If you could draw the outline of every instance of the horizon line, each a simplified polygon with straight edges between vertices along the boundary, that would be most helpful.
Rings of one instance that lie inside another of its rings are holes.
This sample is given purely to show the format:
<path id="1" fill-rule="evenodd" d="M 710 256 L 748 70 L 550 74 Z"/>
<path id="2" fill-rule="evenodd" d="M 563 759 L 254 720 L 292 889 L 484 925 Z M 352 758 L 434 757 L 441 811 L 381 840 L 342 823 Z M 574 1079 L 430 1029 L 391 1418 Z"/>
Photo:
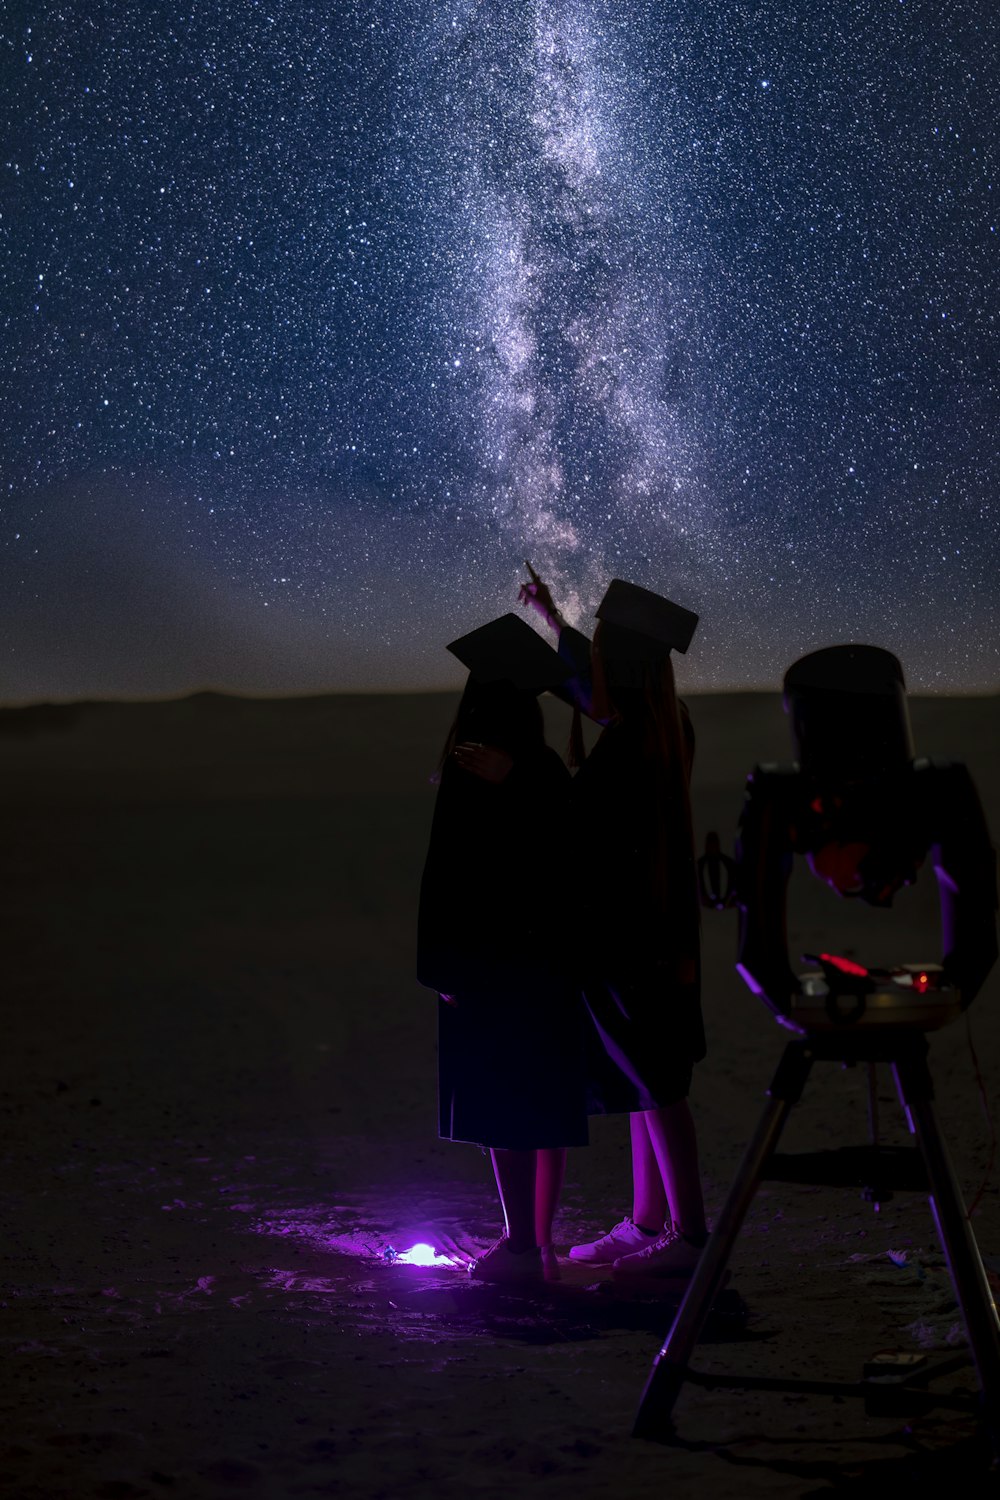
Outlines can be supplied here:
<path id="1" fill-rule="evenodd" d="M 456 696 L 462 692 L 462 686 L 403 688 L 342 688 L 279 692 L 255 691 L 213 687 L 197 687 L 185 691 L 161 693 L 89 694 L 73 697 L 63 695 L 0 701 L 0 713 L 17 712 L 48 707 L 81 707 L 93 704 L 131 706 L 143 706 L 184 702 L 194 698 L 215 697 L 236 701 L 277 703 L 326 698 L 358 698 Z M 751 695 L 782 695 L 782 685 L 741 684 L 716 687 L 687 688 L 680 696 L 687 698 Z M 923 688 L 907 691 L 906 698 L 990 698 L 1000 696 L 1000 685 L 982 688 Z M 543 697 L 555 696 L 546 692 Z"/>

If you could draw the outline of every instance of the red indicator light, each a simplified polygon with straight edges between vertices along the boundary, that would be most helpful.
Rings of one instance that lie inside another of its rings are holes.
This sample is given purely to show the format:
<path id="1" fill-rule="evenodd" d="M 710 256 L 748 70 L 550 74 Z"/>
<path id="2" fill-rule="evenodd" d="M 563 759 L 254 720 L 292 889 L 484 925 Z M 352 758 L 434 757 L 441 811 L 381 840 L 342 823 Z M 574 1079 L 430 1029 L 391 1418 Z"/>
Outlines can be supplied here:
<path id="1" fill-rule="evenodd" d="M 913 985 L 914 989 L 919 993 L 925 993 L 929 987 L 930 982 L 929 975 L 925 972 L 920 972 L 914 976 Z"/>
<path id="2" fill-rule="evenodd" d="M 866 968 L 844 957 L 827 953 L 820 953 L 820 959 L 845 974 L 861 977 L 867 976 L 869 972 Z"/>
<path id="3" fill-rule="evenodd" d="M 821 797 L 817 796 L 810 804 L 811 809 L 818 814 L 822 814 L 823 810 L 823 803 Z"/>

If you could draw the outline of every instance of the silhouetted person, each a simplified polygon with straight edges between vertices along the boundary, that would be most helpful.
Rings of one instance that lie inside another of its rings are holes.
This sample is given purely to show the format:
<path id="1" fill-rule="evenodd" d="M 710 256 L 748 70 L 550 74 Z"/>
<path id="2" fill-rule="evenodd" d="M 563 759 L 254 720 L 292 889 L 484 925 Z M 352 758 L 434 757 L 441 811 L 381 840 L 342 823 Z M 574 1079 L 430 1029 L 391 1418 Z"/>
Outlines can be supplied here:
<path id="1" fill-rule="evenodd" d="M 580 767 L 572 789 L 573 845 L 580 880 L 575 892 L 585 1002 L 591 1021 L 589 1071 L 591 1113 L 630 1113 L 633 1174 L 633 1212 L 598 1240 L 571 1248 L 573 1260 L 614 1265 L 616 1275 L 647 1274 L 685 1277 L 693 1271 L 706 1235 L 694 1123 L 687 1102 L 693 1066 L 706 1052 L 700 1005 L 699 919 L 689 792 L 693 736 L 676 694 L 670 649 L 686 650 L 698 620 L 694 614 L 647 590 L 615 579 L 601 602 L 593 644 L 563 622 L 546 587 L 535 574 L 520 593 L 559 635 L 559 652 L 573 673 L 564 688 L 576 706 L 605 726 L 592 753 Z"/>
<path id="2" fill-rule="evenodd" d="M 557 754 L 546 746 L 538 693 L 565 680 L 566 671 L 555 652 L 517 616 L 506 615 L 448 646 L 471 671 L 446 748 L 421 891 L 418 939 L 418 978 L 441 995 L 439 1022 L 440 1135 L 490 1148 L 507 1232 L 471 1269 L 489 1281 L 557 1274 L 551 1228 L 565 1169 L 565 1147 L 588 1142 L 582 1049 L 584 1018 L 579 988 L 565 973 L 566 951 L 561 898 L 540 896 L 528 873 L 528 850 L 566 848 L 569 832 L 570 775 Z"/>

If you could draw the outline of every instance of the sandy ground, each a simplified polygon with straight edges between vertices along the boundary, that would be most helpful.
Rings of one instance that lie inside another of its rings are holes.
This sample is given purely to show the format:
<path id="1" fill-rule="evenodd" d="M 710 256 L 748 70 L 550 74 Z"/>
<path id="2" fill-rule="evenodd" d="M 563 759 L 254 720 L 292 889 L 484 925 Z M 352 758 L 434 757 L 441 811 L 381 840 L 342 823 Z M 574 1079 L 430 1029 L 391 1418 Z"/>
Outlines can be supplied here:
<path id="1" fill-rule="evenodd" d="M 634 1441 L 630 1426 L 650 1361 L 671 1319 L 665 1297 L 618 1295 L 579 1276 L 528 1298 L 472 1285 L 460 1269 L 391 1265 L 385 1253 L 427 1238 L 474 1250 L 499 1228 L 485 1159 L 434 1137 L 434 1000 L 412 980 L 415 898 L 434 795 L 428 781 L 454 700 L 443 696 L 248 701 L 205 695 L 165 704 L 102 705 L 0 713 L 0 781 L 5 1039 L 0 1070 L 3 1128 L 3 1366 L 0 1493 L 32 1497 L 390 1496 L 743 1496 L 876 1495 L 920 1477 L 992 1494 L 969 1418 L 942 1409 L 912 1418 L 870 1418 L 856 1400 L 687 1388 L 669 1444 Z M 703 1368 L 855 1380 L 878 1349 L 959 1349 L 965 1338 L 923 1199 L 897 1196 L 876 1216 L 855 1192 L 772 1185 L 761 1191 L 733 1262 L 733 1277 L 698 1354 Z M 710 1211 L 718 1206 L 758 1111 L 784 1037 L 732 972 L 735 916 L 705 915 L 705 1003 L 711 1050 L 694 1088 Z M 696 697 L 698 825 L 731 834 L 744 775 L 756 759 L 788 758 L 787 731 L 777 697 Z M 930 960 L 938 955 L 934 881 L 908 892 L 891 918 L 846 906 L 800 875 L 792 905 L 792 947 L 832 946 L 874 958 Z M 967 759 L 1000 828 L 999 699 L 936 700 L 913 704 L 918 749 Z M 572 1153 L 559 1237 L 564 1244 L 605 1228 L 628 1208 L 624 1124 L 596 1121 L 591 1148 Z M 961 1023 L 933 1039 L 932 1059 L 949 1140 L 970 1195 L 984 1177 L 990 1142 Z M 865 1077 L 828 1066 L 816 1075 L 789 1128 L 789 1146 L 844 1144 L 865 1139 Z M 1000 1095 L 997 975 L 972 1011 L 974 1037 L 992 1097 Z M 1000 1266 L 1000 1194 L 994 1177 L 974 1221 L 987 1262 Z M 887 1075 L 882 1113 L 892 1140 L 905 1139 Z M 567 730 L 560 705 L 549 705 L 555 744 Z"/>

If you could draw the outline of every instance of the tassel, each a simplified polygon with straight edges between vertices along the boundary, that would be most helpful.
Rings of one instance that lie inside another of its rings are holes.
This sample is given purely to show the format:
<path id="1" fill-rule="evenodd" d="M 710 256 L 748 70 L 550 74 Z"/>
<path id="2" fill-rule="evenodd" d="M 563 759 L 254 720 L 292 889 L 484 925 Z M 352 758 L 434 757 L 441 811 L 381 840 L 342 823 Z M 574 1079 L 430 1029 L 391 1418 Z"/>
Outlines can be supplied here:
<path id="1" fill-rule="evenodd" d="M 583 736 L 581 711 L 578 705 L 574 705 L 570 735 L 567 753 L 567 763 L 569 767 L 574 769 L 582 766 L 586 758 L 586 750 Z"/>

